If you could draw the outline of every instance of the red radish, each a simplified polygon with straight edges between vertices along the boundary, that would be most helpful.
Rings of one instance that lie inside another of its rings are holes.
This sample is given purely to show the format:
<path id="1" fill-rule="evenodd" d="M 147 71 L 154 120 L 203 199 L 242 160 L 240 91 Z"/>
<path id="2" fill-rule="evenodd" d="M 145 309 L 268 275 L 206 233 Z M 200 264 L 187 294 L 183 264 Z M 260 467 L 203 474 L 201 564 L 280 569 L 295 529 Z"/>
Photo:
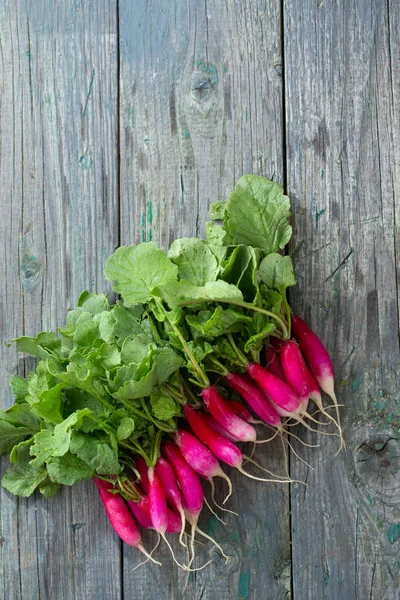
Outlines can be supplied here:
<path id="1" fill-rule="evenodd" d="M 317 406 L 323 411 L 324 411 L 322 403 L 322 399 L 320 389 L 318 384 L 315 378 L 312 373 L 308 370 L 309 377 L 310 399 L 314 401 Z"/>
<path id="2" fill-rule="evenodd" d="M 301 409 L 301 400 L 292 390 L 289 385 L 274 375 L 257 363 L 248 363 L 246 367 L 249 374 L 267 396 L 272 403 L 277 412 L 282 416 L 296 417 Z"/>
<path id="3" fill-rule="evenodd" d="M 135 459 L 135 466 L 140 476 L 140 484 L 145 494 L 147 495 L 149 491 L 148 468 L 144 459 L 142 456 L 138 455 Z"/>
<path id="4" fill-rule="evenodd" d="M 179 489 L 175 473 L 173 468 L 169 462 L 164 458 L 160 456 L 157 461 L 155 468 L 157 474 L 160 479 L 170 506 L 180 514 L 181 521 L 181 525 L 180 529 L 181 533 L 180 537 L 180 541 L 183 545 L 182 538 L 185 526 L 185 516 L 183 506 L 181 493 Z"/>
<path id="5" fill-rule="evenodd" d="M 168 521 L 167 532 L 168 533 L 180 533 L 182 524 L 180 515 L 176 513 L 176 512 L 172 510 L 167 508 Z"/>
<path id="6" fill-rule="evenodd" d="M 232 409 L 229 404 L 229 401 L 224 400 L 215 387 L 211 386 L 202 390 L 202 395 L 204 403 L 211 414 L 228 432 L 240 441 L 256 441 L 256 431 L 251 425 L 239 417 Z"/>
<path id="7" fill-rule="evenodd" d="M 274 427 L 281 427 L 281 418 L 277 411 L 268 400 L 256 386 L 252 380 L 248 380 L 245 375 L 237 373 L 230 373 L 224 377 L 224 378 L 231 388 L 238 392 L 256 414 L 266 423 Z"/>
<path id="8" fill-rule="evenodd" d="M 224 473 L 215 456 L 207 447 L 188 431 L 181 430 L 177 430 L 175 434 L 175 441 L 187 463 L 191 465 L 194 470 L 201 476 L 210 481 L 213 490 L 213 483 L 212 481 L 214 477 L 221 477 L 227 481 L 229 488 L 229 493 L 225 500 L 226 501 L 232 493 L 232 485 L 228 476 Z M 189 423 L 195 421 L 198 413 L 187 404 L 184 408 L 184 413 Z"/>
<path id="9" fill-rule="evenodd" d="M 173 467 L 182 491 L 186 507 L 186 517 L 192 528 L 192 540 L 191 544 L 192 558 L 189 564 L 189 567 L 194 557 L 194 534 L 197 530 L 199 534 L 213 542 L 223 555 L 227 558 L 220 545 L 210 536 L 198 528 L 197 524 L 199 516 L 203 506 L 204 499 L 204 495 L 202 490 L 200 481 L 197 475 L 186 462 L 177 446 L 169 441 L 163 444 L 163 452 L 167 457 Z"/>
<path id="10" fill-rule="evenodd" d="M 159 533 L 166 543 L 176 564 L 187 571 L 187 567 L 180 564 L 176 559 L 172 549 L 165 535 L 168 527 L 168 516 L 166 496 L 164 489 L 160 480 L 153 467 L 148 468 L 149 492 L 149 504 L 151 521 L 155 530 Z M 181 527 L 181 523 L 179 523 L 179 531 Z"/>
<path id="11" fill-rule="evenodd" d="M 344 444 L 340 421 L 339 409 L 334 389 L 334 376 L 332 363 L 329 354 L 319 338 L 298 315 L 292 318 L 292 328 L 295 339 L 296 338 L 305 357 L 312 373 L 322 390 L 328 394 L 333 401 L 336 410 L 337 420 L 337 426 L 339 430 L 341 439 L 341 448 Z"/>
<path id="12" fill-rule="evenodd" d="M 270 336 L 269 338 L 269 342 L 278 352 L 280 351 L 282 346 L 285 342 L 286 341 L 282 339 L 275 336 Z"/>
<path id="13" fill-rule="evenodd" d="M 241 402 L 234 400 L 230 400 L 230 405 L 236 414 L 241 417 L 241 418 L 247 422 L 251 422 L 252 418 L 251 414 L 247 408 Z"/>
<path id="14" fill-rule="evenodd" d="M 189 562 L 189 568 L 194 558 L 194 537 L 200 513 L 204 504 L 204 495 L 200 480 L 197 474 L 186 462 L 179 449 L 174 443 L 167 442 L 163 444 L 162 449 L 164 456 L 171 464 L 174 470 L 182 492 L 187 512 L 187 518 L 191 525 L 191 552 L 192 556 Z"/>
<path id="15" fill-rule="evenodd" d="M 198 517 L 203 507 L 204 501 L 204 496 L 200 480 L 196 472 L 188 465 L 176 444 L 169 442 L 165 442 L 162 447 L 162 453 L 172 466 L 181 489 L 185 505 L 190 514 Z"/>
<path id="16" fill-rule="evenodd" d="M 280 355 L 279 354 L 279 350 L 274 346 L 269 343 L 266 346 L 266 368 L 274 375 L 282 380 L 285 380 L 285 378 L 281 363 Z"/>
<path id="17" fill-rule="evenodd" d="M 135 517 L 141 526 L 147 529 L 152 529 L 153 526 L 150 514 L 150 509 L 148 496 L 142 496 L 139 501 L 136 502 L 132 500 L 127 501 L 130 508 Z M 181 519 L 175 512 L 167 508 L 167 514 L 168 520 L 167 533 L 175 533 L 181 531 Z M 177 521 L 178 523 L 178 529 L 177 526 Z"/>
<path id="18" fill-rule="evenodd" d="M 321 341 L 317 336 L 298 315 L 292 318 L 292 327 L 294 336 L 298 342 L 310 368 L 320 387 L 336 402 L 336 397 L 334 391 L 334 377 L 332 364 L 328 353 Z"/>
<path id="19" fill-rule="evenodd" d="M 210 427 L 208 425 L 201 414 L 193 409 L 185 415 L 191 427 L 196 435 L 203 443 L 207 445 L 215 456 L 227 464 L 236 468 L 242 473 L 250 478 L 262 481 L 277 481 L 287 483 L 289 480 L 268 480 L 256 477 L 248 473 L 243 469 L 242 465 L 244 458 L 248 461 L 253 463 L 261 469 L 271 474 L 271 472 L 263 468 L 248 457 L 245 457 L 237 446 L 223 436 L 219 434 Z"/>
<path id="20" fill-rule="evenodd" d="M 142 496 L 139 501 L 127 500 L 128 504 L 133 514 L 141 526 L 147 529 L 149 529 L 153 527 L 150 515 L 149 501 L 148 496 Z"/>
<path id="21" fill-rule="evenodd" d="M 237 442 L 238 440 L 228 432 L 209 414 L 203 414 L 203 418 L 212 429 L 218 433 L 222 435 L 228 439 L 233 442 Z M 242 418 L 243 418 L 240 414 L 238 415 Z M 236 412 L 235 410 L 236 414 L 238 414 L 237 410 Z"/>
<path id="22" fill-rule="evenodd" d="M 95 476 L 94 481 L 99 491 L 100 496 L 106 510 L 107 515 L 111 524 L 118 535 L 123 541 L 129 545 L 137 547 L 145 556 L 158 564 L 162 564 L 154 560 L 142 545 L 141 536 L 135 520 L 127 505 L 121 495 L 113 493 L 109 490 L 113 487 L 109 483 Z"/>
<path id="23" fill-rule="evenodd" d="M 281 347 L 281 363 L 284 374 L 284 379 L 295 393 L 301 400 L 301 405 L 300 412 L 302 413 L 306 411 L 310 392 L 310 374 L 299 347 L 297 343 L 292 340 L 287 340 Z"/>

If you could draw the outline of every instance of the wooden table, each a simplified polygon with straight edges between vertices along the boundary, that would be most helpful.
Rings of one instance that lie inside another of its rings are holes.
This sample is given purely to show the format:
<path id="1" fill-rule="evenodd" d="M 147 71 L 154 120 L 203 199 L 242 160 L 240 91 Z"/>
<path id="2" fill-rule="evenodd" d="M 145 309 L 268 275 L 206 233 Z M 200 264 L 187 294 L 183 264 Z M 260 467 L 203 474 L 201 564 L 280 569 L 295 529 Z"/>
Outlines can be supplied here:
<path id="1" fill-rule="evenodd" d="M 162 550 L 163 569 L 150 565 L 131 571 L 141 558 L 136 550 L 121 545 L 108 524 L 91 482 L 75 486 L 49 501 L 39 496 L 20 500 L 1 490 L 0 588 L 5 600 L 115 600 L 119 599 L 296 600 L 397 600 L 400 596 L 400 403 L 398 291 L 400 172 L 400 3 L 393 0 L 248 0 L 165 2 L 158 0 L 3 0 L 0 7 L 0 163 L 2 276 L 2 340 L 62 325 L 66 308 L 74 306 L 81 290 L 109 290 L 102 271 L 106 257 L 119 245 L 153 239 L 166 248 L 174 237 L 202 234 L 210 201 L 225 198 L 240 175 L 251 172 L 268 176 L 282 183 L 292 199 L 294 234 L 291 247 L 299 283 L 290 300 L 318 332 L 333 354 L 348 450 L 335 457 L 337 438 L 301 434 L 306 442 L 321 442 L 319 450 L 295 446 L 310 467 L 291 457 L 291 476 L 308 481 L 308 487 L 256 484 L 234 476 L 237 494 L 230 507 L 241 512 L 238 518 L 228 514 L 225 528 L 213 517 L 202 524 L 221 541 L 232 560 L 227 565 L 210 545 L 200 549 L 198 565 L 207 557 L 215 558 L 211 566 L 188 577 L 174 567 L 166 549 Z M 34 363 L 1 344 L 1 403 L 6 408 L 12 401 L 7 381 L 12 372 L 28 373 Z M 275 469 L 283 464 L 278 446 L 263 451 Z M 155 538 L 145 536 L 149 547 Z"/>

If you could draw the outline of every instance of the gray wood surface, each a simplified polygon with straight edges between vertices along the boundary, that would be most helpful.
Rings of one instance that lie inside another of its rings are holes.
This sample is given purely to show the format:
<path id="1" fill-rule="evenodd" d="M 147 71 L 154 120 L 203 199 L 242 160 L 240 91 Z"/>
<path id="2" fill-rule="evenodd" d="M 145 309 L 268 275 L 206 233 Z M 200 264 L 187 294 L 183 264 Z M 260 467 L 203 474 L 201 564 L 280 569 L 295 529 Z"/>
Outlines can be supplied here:
<path id="1" fill-rule="evenodd" d="M 398 291 L 399 155 L 399 107 L 400 3 L 374 0 L 337 3 L 285 0 L 284 27 L 287 172 L 287 186 L 294 208 L 294 239 L 291 250 L 297 255 L 298 288 L 294 296 L 295 304 L 324 339 L 333 355 L 339 387 L 338 400 L 346 405 L 343 410 L 347 451 L 335 457 L 335 440 L 321 439 L 323 450 L 302 452 L 316 472 L 309 471 L 300 463 L 293 463 L 293 474 L 309 481 L 307 492 L 292 492 L 293 598 L 366 599 L 393 600 L 399 598 L 400 444 Z"/>
<path id="2" fill-rule="evenodd" d="M 400 136 L 400 5 L 392 0 L 344 0 L 340 2 L 276 0 L 162 2 L 146 0 L 3 1 L 0 5 L 0 242 L 3 254 L 1 307 L 1 341 L 57 326 L 83 289 L 103 291 L 107 287 L 101 268 L 116 245 L 153 239 L 165 247 L 177 236 L 202 234 L 210 201 L 225 197 L 241 173 L 252 172 L 275 178 L 286 185 L 293 204 L 294 252 L 298 286 L 291 299 L 299 312 L 306 316 L 333 353 L 348 450 L 336 457 L 337 439 L 301 433 L 305 441 L 320 441 L 321 449 L 296 448 L 315 471 L 292 458 L 292 477 L 308 480 L 308 489 L 268 486 L 232 476 L 237 494 L 230 507 L 241 516 L 226 515 L 226 527 L 205 515 L 202 528 L 218 539 L 232 559 L 227 566 L 210 544 L 199 549 L 197 567 L 213 557 L 212 566 L 187 578 L 176 570 L 166 548 L 159 552 L 164 568 L 147 565 L 133 572 L 141 558 L 134 549 L 122 547 L 106 523 L 103 509 L 90 483 L 75 486 L 49 501 L 37 496 L 24 500 L 0 490 L 0 594 L 6 600 L 158 598 L 218 600 L 304 599 L 393 600 L 400 598 L 400 443 L 398 303 L 398 251 Z M 12 403 L 7 381 L 12 372 L 28 373 L 34 363 L 0 344 L 2 407 Z M 258 453 L 261 462 L 282 469 L 279 446 Z M 156 540 L 145 534 L 149 548 Z"/>

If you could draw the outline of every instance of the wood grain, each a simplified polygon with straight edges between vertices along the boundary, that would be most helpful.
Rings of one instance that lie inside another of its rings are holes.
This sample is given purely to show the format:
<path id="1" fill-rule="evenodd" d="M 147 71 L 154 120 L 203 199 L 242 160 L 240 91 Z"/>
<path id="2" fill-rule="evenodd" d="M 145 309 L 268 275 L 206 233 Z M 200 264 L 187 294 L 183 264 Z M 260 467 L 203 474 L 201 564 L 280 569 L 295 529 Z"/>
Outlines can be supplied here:
<path id="1" fill-rule="evenodd" d="M 40 2 L 33 5 L 23 0 L 2 3 L 0 12 L 1 62 L 0 160 L 3 270 L 2 275 L 2 337 L 5 341 L 22 334 L 33 334 L 65 322 L 66 308 L 76 305 L 78 294 L 86 288 L 104 290 L 103 262 L 118 243 L 117 150 L 116 110 L 117 106 L 117 37 L 116 8 L 114 2 Z M 38 496 L 23 500 L 1 491 L 1 548 L 0 585 L 6 599 L 55 598 L 59 599 L 120 598 L 120 546 L 107 525 L 104 513 L 90 484 L 75 487 L 48 501 Z M 2 407 L 12 404 L 11 394 L 6 383 L 9 375 L 15 372 L 28 373 L 34 364 L 1 345 L 2 381 Z"/>
<path id="2" fill-rule="evenodd" d="M 399 380 L 398 275 L 399 169 L 399 4 L 380 1 L 329 3 L 285 0 L 284 17 L 287 156 L 287 182 L 294 209 L 294 240 L 292 248 L 296 256 L 297 290 L 293 296 L 297 310 L 307 318 L 333 354 L 338 383 L 338 400 L 346 405 L 343 409 L 347 452 L 335 457 L 336 439 L 319 438 L 324 447 L 318 452 L 301 450 L 315 472 L 295 463 L 292 474 L 309 481 L 308 491 L 292 492 L 293 588 L 295 598 L 395 599 L 400 592 L 398 534 L 400 501 L 398 448 L 400 443 Z"/>
<path id="3" fill-rule="evenodd" d="M 213 1 L 172 3 L 121 0 L 119 5 L 120 23 L 120 58 L 121 220 L 121 242 L 125 244 L 153 239 L 166 248 L 174 237 L 202 235 L 210 202 L 225 197 L 242 173 L 255 172 L 282 180 L 282 104 L 280 6 L 276 0 L 218 3 Z M 229 507 L 240 512 L 239 519 L 228 514 L 226 529 L 213 518 L 203 522 L 209 534 L 214 534 L 231 558 L 227 566 L 210 544 L 199 550 L 198 567 L 213 556 L 214 563 L 205 570 L 191 575 L 184 591 L 186 577 L 174 567 L 165 547 L 159 552 L 164 565 L 161 570 L 150 564 L 131 574 L 132 567 L 138 562 L 137 552 L 124 548 L 124 594 L 128 597 L 157 599 L 161 590 L 170 598 L 236 599 L 241 598 L 286 598 L 290 593 L 290 571 L 289 520 L 287 489 L 247 481 L 230 473 L 237 492 Z M 256 454 L 282 473 L 281 446 Z M 176 543 L 174 547 L 183 561 L 184 556 Z"/>

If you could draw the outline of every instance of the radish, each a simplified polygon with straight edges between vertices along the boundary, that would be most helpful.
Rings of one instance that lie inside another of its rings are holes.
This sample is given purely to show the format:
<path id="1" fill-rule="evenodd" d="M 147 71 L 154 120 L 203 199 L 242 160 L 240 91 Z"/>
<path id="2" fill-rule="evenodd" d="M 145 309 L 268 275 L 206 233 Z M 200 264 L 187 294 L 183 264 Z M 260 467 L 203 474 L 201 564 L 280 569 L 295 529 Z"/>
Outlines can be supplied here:
<path id="1" fill-rule="evenodd" d="M 249 381 L 245 375 L 237 373 L 233 373 L 229 372 L 224 378 L 230 387 L 239 393 L 257 415 L 266 423 L 274 427 L 281 427 L 281 418 L 276 409 L 255 385 L 253 381 Z"/>
<path id="2" fill-rule="evenodd" d="M 100 497 L 106 510 L 107 515 L 112 526 L 120 538 L 129 545 L 137 547 L 147 558 L 160 565 L 162 564 L 157 561 L 147 552 L 142 544 L 140 533 L 135 520 L 127 505 L 121 495 L 112 493 L 110 490 L 112 486 L 107 482 L 94 476 L 94 481 L 99 491 Z"/>
<path id="3" fill-rule="evenodd" d="M 171 463 L 180 486 L 185 504 L 187 518 L 191 525 L 191 552 L 192 556 L 189 562 L 189 567 L 194 558 L 194 537 L 199 517 L 204 504 L 204 495 L 200 480 L 197 474 L 185 460 L 176 444 L 169 442 L 165 442 L 162 447 L 162 452 L 167 460 Z"/>
<path id="4" fill-rule="evenodd" d="M 203 418 L 212 429 L 218 433 L 222 435 L 228 439 L 233 442 L 237 442 L 238 440 L 228 432 L 209 414 L 203 414 Z M 237 412 L 234 407 L 232 407 L 238 415 L 243 419 L 242 415 Z M 232 401 L 229 402 L 232 404 Z M 251 419 L 251 414 L 250 417 Z"/>
<path id="5" fill-rule="evenodd" d="M 212 489 L 212 494 L 214 497 L 214 488 L 213 477 L 220 477 L 226 480 L 229 488 L 229 492 L 223 503 L 225 503 L 232 493 L 232 484 L 230 478 L 224 473 L 215 456 L 203 443 L 188 431 L 178 430 L 175 434 L 175 441 L 185 459 L 197 473 L 209 481 Z M 184 406 L 184 414 L 189 423 L 195 422 L 198 414 L 197 411 L 188 405 Z"/>
<path id="6" fill-rule="evenodd" d="M 270 480 L 259 478 L 248 473 L 244 470 L 242 466 L 244 458 L 270 474 L 274 474 L 260 466 L 248 457 L 243 455 L 239 448 L 229 440 L 212 429 L 197 411 L 191 409 L 185 415 L 192 429 L 196 435 L 203 443 L 207 445 L 215 456 L 227 464 L 237 469 L 247 477 L 261 481 L 277 481 L 286 483 L 290 480 Z"/>
<path id="7" fill-rule="evenodd" d="M 290 417 L 297 416 L 301 409 L 301 400 L 286 383 L 274 375 L 257 363 L 252 362 L 247 364 L 246 368 L 248 373 L 261 389 L 265 393 L 276 410 L 280 415 Z"/>
<path id="8" fill-rule="evenodd" d="M 140 484 L 145 494 L 147 495 L 149 491 L 148 468 L 144 459 L 142 456 L 139 455 L 135 457 L 135 466 L 140 476 Z"/>
<path id="9" fill-rule="evenodd" d="M 297 343 L 292 340 L 287 340 L 281 347 L 280 357 L 285 381 L 301 400 L 300 405 L 300 412 L 302 413 L 307 410 L 308 401 L 310 393 L 310 383 L 309 372 Z"/>
<path id="10" fill-rule="evenodd" d="M 265 349 L 266 355 L 266 368 L 274 375 L 282 380 L 285 380 L 284 372 L 283 371 L 279 354 L 279 350 L 274 346 L 271 343 L 267 344 Z"/>
<path id="11" fill-rule="evenodd" d="M 132 512 L 136 519 L 143 528 L 150 529 L 153 527 L 150 515 L 149 501 L 148 496 L 142 496 L 138 501 L 128 500 L 128 504 Z"/>
<path id="12" fill-rule="evenodd" d="M 332 363 L 329 355 L 326 349 L 318 337 L 299 316 L 292 317 L 292 325 L 294 337 L 296 338 L 309 366 L 312 373 L 322 390 L 329 395 L 333 402 L 336 410 L 337 424 L 340 433 L 341 443 L 341 447 L 344 446 L 343 436 L 340 421 L 339 409 L 334 389 L 334 376 Z"/>
<path id="13" fill-rule="evenodd" d="M 229 402 L 231 407 L 237 415 L 245 421 L 249 423 L 251 423 L 254 421 L 250 412 L 241 402 L 234 400 L 230 400 Z M 254 422 L 257 423 L 259 422 Z"/>
<path id="14" fill-rule="evenodd" d="M 211 386 L 202 390 L 202 395 L 204 403 L 211 414 L 229 433 L 239 440 L 244 442 L 249 441 L 255 441 L 256 437 L 256 431 L 251 425 L 239 417 L 232 409 L 227 401 L 222 398 L 214 386 Z"/>
<path id="15" fill-rule="evenodd" d="M 160 480 L 153 467 L 148 468 L 149 492 L 148 496 L 151 521 L 155 530 L 159 533 L 166 543 L 172 555 L 174 562 L 180 567 L 185 570 L 189 568 L 180 564 L 175 557 L 174 553 L 165 535 L 168 527 L 168 516 L 166 496 L 164 489 Z M 182 528 L 180 522 L 178 531 Z"/>
<path id="16" fill-rule="evenodd" d="M 176 476 L 173 468 L 169 462 L 164 458 L 160 456 L 157 461 L 155 468 L 157 474 L 161 481 L 168 500 L 172 508 L 178 512 L 181 518 L 180 539 L 181 544 L 184 545 L 182 541 L 185 525 L 185 516 L 183 506 L 181 493 L 178 487 Z"/>

